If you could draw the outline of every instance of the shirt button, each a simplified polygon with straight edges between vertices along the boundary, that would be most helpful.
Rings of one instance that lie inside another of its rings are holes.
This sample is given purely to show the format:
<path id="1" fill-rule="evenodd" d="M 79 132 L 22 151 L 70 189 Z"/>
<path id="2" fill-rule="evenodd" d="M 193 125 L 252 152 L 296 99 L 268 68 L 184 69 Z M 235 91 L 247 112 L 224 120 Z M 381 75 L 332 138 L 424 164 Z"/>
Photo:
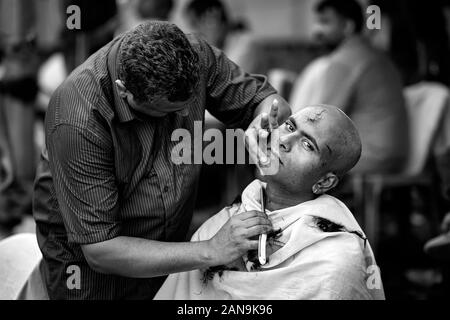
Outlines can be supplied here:
<path id="1" fill-rule="evenodd" d="M 164 190 L 165 194 L 166 193 L 169 191 L 169 187 L 167 186 L 165 186 L 163 190 Z"/>

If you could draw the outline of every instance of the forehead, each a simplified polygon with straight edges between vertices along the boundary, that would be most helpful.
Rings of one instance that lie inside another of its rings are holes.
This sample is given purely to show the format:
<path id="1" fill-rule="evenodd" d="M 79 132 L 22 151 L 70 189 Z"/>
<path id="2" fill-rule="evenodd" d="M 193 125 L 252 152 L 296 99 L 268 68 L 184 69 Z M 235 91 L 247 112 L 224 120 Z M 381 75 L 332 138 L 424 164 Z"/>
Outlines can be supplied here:
<path id="1" fill-rule="evenodd" d="M 311 107 L 304 109 L 292 116 L 297 124 L 297 131 L 302 131 L 308 134 L 316 140 L 320 147 L 325 145 L 332 148 L 333 145 L 339 141 L 341 135 L 339 128 L 339 120 L 335 117 L 333 112 L 324 108 L 318 107 Z"/>
<path id="2" fill-rule="evenodd" d="M 325 108 L 317 107 L 310 107 L 304 109 L 293 115 L 293 117 L 299 124 L 300 126 L 302 123 L 317 124 L 318 124 L 322 122 L 327 118 L 327 111 Z"/>

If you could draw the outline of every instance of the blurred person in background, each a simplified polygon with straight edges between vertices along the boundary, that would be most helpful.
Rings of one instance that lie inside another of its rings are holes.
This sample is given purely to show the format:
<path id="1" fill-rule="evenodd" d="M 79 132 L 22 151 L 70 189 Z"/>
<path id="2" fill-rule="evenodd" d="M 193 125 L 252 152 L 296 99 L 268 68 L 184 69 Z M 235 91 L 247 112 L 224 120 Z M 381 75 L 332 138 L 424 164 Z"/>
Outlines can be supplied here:
<path id="1" fill-rule="evenodd" d="M 173 8 L 173 0 L 116 0 L 117 4 L 119 25 L 115 33 L 117 35 L 132 29 L 144 21 L 153 20 L 162 20 L 167 21 Z"/>
<path id="2" fill-rule="evenodd" d="M 0 227 L 6 235 L 17 225 L 21 222 L 25 214 L 31 214 L 31 196 L 35 170 L 36 155 L 34 143 L 34 126 L 35 102 L 38 90 L 37 81 L 37 73 L 39 61 L 33 36 L 6 36 L 1 39 L 0 53 L 0 158 Z"/>
<path id="3" fill-rule="evenodd" d="M 71 5 L 76 5 L 80 7 L 82 26 L 81 30 L 68 30 L 65 25 L 62 33 L 63 45 L 68 73 L 85 61 L 88 57 L 110 41 L 116 36 L 121 34 L 135 27 L 141 23 L 148 20 L 169 20 L 169 15 L 173 8 L 173 0 L 109 0 L 99 1 L 77 0 L 65 0 L 63 7 L 64 15 L 67 7 Z"/>
<path id="4" fill-rule="evenodd" d="M 418 45 L 414 28 L 414 18 L 410 13 L 408 5 L 411 1 L 405 0 L 372 0 L 370 5 L 376 5 L 380 7 L 381 15 L 381 29 L 366 30 L 368 38 L 375 47 L 389 55 L 401 74 L 404 86 L 410 85 L 416 83 L 420 80 Z"/>
<path id="5" fill-rule="evenodd" d="M 220 0 L 191 0 L 184 9 L 184 16 L 187 25 L 190 31 L 201 36 L 212 45 L 224 51 L 231 60 L 239 65 L 248 72 L 254 72 L 255 67 L 254 62 L 254 56 L 253 39 L 245 22 L 238 20 L 232 20 L 229 12 L 224 3 Z"/>
<path id="6" fill-rule="evenodd" d="M 315 39 L 322 48 L 326 54 L 311 63 L 305 70 L 294 87 L 290 102 L 294 112 L 301 106 L 320 103 L 338 105 L 346 112 L 355 123 L 361 135 L 363 144 L 363 152 L 361 160 L 353 172 L 364 173 L 375 173 L 396 172 L 402 169 L 407 154 L 408 138 L 407 115 L 402 90 L 401 76 L 388 57 L 370 45 L 361 35 L 364 25 L 364 20 L 361 6 L 355 0 L 326 0 L 316 4 L 316 23 L 314 31 Z"/>

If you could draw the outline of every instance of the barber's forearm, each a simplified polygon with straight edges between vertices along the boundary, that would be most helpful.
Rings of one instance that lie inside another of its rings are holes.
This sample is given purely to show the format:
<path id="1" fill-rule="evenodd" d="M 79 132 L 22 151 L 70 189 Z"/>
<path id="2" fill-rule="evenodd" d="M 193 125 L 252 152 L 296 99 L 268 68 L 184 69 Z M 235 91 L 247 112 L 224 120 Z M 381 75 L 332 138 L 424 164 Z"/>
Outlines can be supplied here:
<path id="1" fill-rule="evenodd" d="M 215 261 L 208 242 L 165 243 L 143 239 L 127 237 L 120 237 L 101 243 L 93 245 L 83 246 L 83 251 L 90 266 L 99 273 L 110 274 L 133 278 L 148 278 L 160 276 L 197 269 L 207 268 L 213 266 Z"/>
<path id="2" fill-rule="evenodd" d="M 262 101 L 255 111 L 254 116 L 254 121 L 251 126 L 258 122 L 258 117 L 263 113 L 269 114 L 274 100 L 278 100 L 278 118 L 280 124 L 287 120 L 290 115 L 291 117 L 292 111 L 289 104 L 284 98 L 277 94 L 273 94 L 268 97 Z"/>

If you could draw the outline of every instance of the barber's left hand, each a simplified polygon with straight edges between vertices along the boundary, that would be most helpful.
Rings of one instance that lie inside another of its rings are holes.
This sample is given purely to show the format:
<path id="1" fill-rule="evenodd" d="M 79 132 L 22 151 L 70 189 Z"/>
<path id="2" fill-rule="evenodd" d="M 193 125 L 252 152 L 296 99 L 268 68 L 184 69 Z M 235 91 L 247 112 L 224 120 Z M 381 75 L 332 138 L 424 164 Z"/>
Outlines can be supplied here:
<path id="1" fill-rule="evenodd" d="M 262 114 L 260 124 L 260 129 L 265 130 L 270 133 L 271 132 L 279 127 L 279 101 L 276 99 L 274 99 L 269 114 L 265 113 Z"/>
<path id="2" fill-rule="evenodd" d="M 277 173 L 279 168 L 279 161 L 273 157 L 273 153 L 278 154 L 279 142 L 279 118 L 279 102 L 275 99 L 272 104 L 271 109 L 269 114 L 262 114 L 259 121 L 258 121 L 246 131 L 246 146 L 252 160 L 257 166 L 260 171 L 261 175 L 273 175 Z M 267 147 L 270 139 L 270 148 L 271 152 L 268 152 L 269 148 Z"/>

